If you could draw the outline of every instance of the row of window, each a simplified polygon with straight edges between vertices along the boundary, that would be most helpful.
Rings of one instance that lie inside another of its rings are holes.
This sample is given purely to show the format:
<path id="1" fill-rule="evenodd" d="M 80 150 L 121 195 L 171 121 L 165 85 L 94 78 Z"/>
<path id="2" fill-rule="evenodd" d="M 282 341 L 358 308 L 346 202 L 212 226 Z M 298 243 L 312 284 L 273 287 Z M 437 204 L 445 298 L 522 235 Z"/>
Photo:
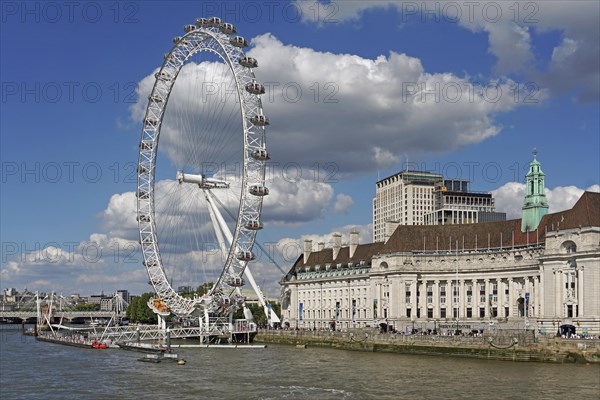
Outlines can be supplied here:
<path id="1" fill-rule="evenodd" d="M 335 309 L 317 310 L 302 309 L 302 319 L 318 319 L 325 318 L 330 320 L 349 319 L 355 320 L 371 318 L 368 309 L 354 307 L 350 308 L 340 308 L 339 304 Z M 435 316 L 433 308 L 426 308 L 426 316 L 428 319 L 439 318 L 468 318 L 497 318 L 499 315 L 499 307 L 490 307 L 488 314 L 485 307 L 480 307 L 476 308 L 470 307 L 465 307 L 465 314 L 461 315 L 459 307 L 454 307 L 449 309 L 442 306 L 439 310 L 439 316 Z M 522 317 L 535 317 L 535 307 L 529 307 L 526 309 L 523 305 L 519 305 L 516 309 L 516 313 L 512 312 L 510 307 L 503 307 L 503 313 L 502 317 L 511 317 L 515 316 Z M 405 308 L 405 317 L 410 318 L 414 317 L 419 318 L 423 318 L 420 308 L 417 308 L 415 314 L 411 308 Z M 578 315 L 578 306 L 567 305 L 566 313 L 568 317 L 573 317 Z M 383 308 L 381 318 L 388 318 L 388 310 Z M 377 310 L 375 309 L 373 314 L 373 318 L 377 318 Z M 451 310 L 451 315 L 447 312 Z"/>

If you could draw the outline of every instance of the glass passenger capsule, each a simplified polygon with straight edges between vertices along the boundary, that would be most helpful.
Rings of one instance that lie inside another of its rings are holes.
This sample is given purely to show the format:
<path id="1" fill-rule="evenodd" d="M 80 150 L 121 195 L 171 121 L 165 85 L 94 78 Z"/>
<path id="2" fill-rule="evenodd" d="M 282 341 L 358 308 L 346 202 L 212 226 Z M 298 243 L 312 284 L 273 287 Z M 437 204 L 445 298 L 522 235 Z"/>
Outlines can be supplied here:
<path id="1" fill-rule="evenodd" d="M 256 68 L 258 67 L 258 63 L 257 60 L 251 57 L 244 57 L 239 60 L 239 64 L 247 68 Z"/>
<path id="2" fill-rule="evenodd" d="M 241 261 L 250 261 L 255 259 L 255 255 L 250 251 L 240 251 L 236 254 L 236 258 Z"/>
<path id="3" fill-rule="evenodd" d="M 251 154 L 252 158 L 253 158 L 260 161 L 265 161 L 270 159 L 270 157 L 266 149 L 255 149 Z"/>
<path id="4" fill-rule="evenodd" d="M 248 43 L 245 38 L 244 38 L 240 36 L 235 36 L 230 39 L 230 43 L 234 46 L 236 47 L 243 48 L 248 46 Z"/>
<path id="5" fill-rule="evenodd" d="M 207 22 L 209 27 L 218 27 L 221 25 L 222 21 L 220 18 L 216 17 L 210 17 Z"/>
<path id="6" fill-rule="evenodd" d="M 252 195 L 259 196 L 265 196 L 269 194 L 269 191 L 267 187 L 260 185 L 252 185 L 249 190 Z"/>
<path id="7" fill-rule="evenodd" d="M 265 87 L 261 84 L 254 82 L 250 83 L 248 83 L 245 87 L 246 91 L 252 94 L 259 95 L 260 95 L 265 93 Z"/>
<path id="8" fill-rule="evenodd" d="M 234 25 L 230 23 L 222 23 L 219 27 L 219 29 L 222 33 L 227 34 L 235 34 L 237 31 Z"/>
<path id="9" fill-rule="evenodd" d="M 208 20 L 209 19 L 203 18 L 197 18 L 195 22 L 196 26 L 198 27 L 205 28 L 210 26 Z"/>
<path id="10" fill-rule="evenodd" d="M 184 30 L 184 32 L 188 33 L 193 31 L 197 29 L 197 27 L 196 26 L 192 24 L 187 24 L 189 25 L 185 25 Z"/>
<path id="11" fill-rule="evenodd" d="M 252 221 L 248 221 L 245 225 L 246 229 L 253 230 L 259 230 L 263 229 L 263 223 L 257 220 L 250 220 Z"/>
<path id="12" fill-rule="evenodd" d="M 257 126 L 264 126 L 269 125 L 269 121 L 267 117 L 263 115 L 256 115 L 250 118 L 251 123 Z"/>

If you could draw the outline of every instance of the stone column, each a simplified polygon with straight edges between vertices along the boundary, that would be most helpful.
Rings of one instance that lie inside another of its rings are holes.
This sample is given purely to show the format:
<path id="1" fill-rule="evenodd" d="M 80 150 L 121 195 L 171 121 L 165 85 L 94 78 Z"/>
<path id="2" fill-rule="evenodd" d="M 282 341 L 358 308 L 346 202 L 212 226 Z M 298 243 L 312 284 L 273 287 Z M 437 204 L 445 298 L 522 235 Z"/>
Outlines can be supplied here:
<path id="1" fill-rule="evenodd" d="M 382 293 L 383 289 L 382 288 L 383 284 L 381 282 L 377 284 L 377 315 L 378 319 L 383 319 L 383 307 L 382 302 L 383 304 L 383 298 Z"/>
<path id="2" fill-rule="evenodd" d="M 578 312 L 577 317 L 586 315 L 584 313 L 584 267 L 582 266 L 578 268 L 577 275 L 577 283 L 578 297 L 577 295 L 578 301 Z"/>
<path id="3" fill-rule="evenodd" d="M 538 317 L 541 315 L 540 302 L 540 277 L 536 275 L 535 277 L 534 275 L 534 289 L 533 287 L 534 295 L 534 317 Z"/>
<path id="4" fill-rule="evenodd" d="M 439 280 L 434 280 L 433 291 L 433 318 L 435 319 L 440 318 L 440 313 L 439 292 Z"/>
<path id="5" fill-rule="evenodd" d="M 507 304 L 508 304 L 509 313 L 508 313 L 507 317 L 513 317 L 514 311 L 514 298 L 513 300 L 514 295 L 513 280 L 512 278 L 509 278 L 507 283 L 509 292 Z"/>
<path id="6" fill-rule="evenodd" d="M 402 278 L 399 281 L 399 311 L 398 316 L 401 317 L 406 317 L 406 305 L 405 296 L 406 298 L 405 282 Z"/>
<path id="7" fill-rule="evenodd" d="M 463 318 L 463 320 L 466 316 L 466 306 L 465 308 L 466 300 L 465 281 L 466 280 L 463 279 L 459 280 L 459 318 Z"/>
<path id="8" fill-rule="evenodd" d="M 523 296 L 524 302 L 524 306 L 523 317 L 528 316 L 529 316 L 529 306 L 525 301 L 526 292 L 527 293 L 529 293 L 531 297 L 529 276 L 525 276 L 524 278 L 523 276 L 524 282 L 524 286 L 523 284 L 524 291 Z M 530 297 L 530 302 L 531 300 L 531 298 Z"/>
<path id="9" fill-rule="evenodd" d="M 392 277 L 390 283 L 390 296 L 388 301 L 389 305 L 388 310 L 389 308 L 389 317 L 391 320 L 395 320 L 400 317 L 400 313 L 398 309 L 399 304 L 396 298 L 401 295 L 400 294 L 398 282 L 398 277 Z"/>
<path id="10" fill-rule="evenodd" d="M 491 293 L 490 288 L 490 283 L 489 279 L 484 279 L 485 289 L 485 315 L 488 319 L 491 315 L 491 310 L 489 304 L 489 297 Z"/>
<path id="11" fill-rule="evenodd" d="M 419 296 L 418 303 L 420 310 L 420 317 L 421 319 L 425 319 L 427 314 L 427 309 L 426 292 L 427 280 L 423 278 L 418 286 L 418 290 Z"/>
<path id="12" fill-rule="evenodd" d="M 545 307 L 544 302 L 545 304 L 544 283 L 544 276 L 541 272 L 540 274 L 539 281 L 539 297 L 538 295 L 539 303 L 539 316 L 545 316 L 546 310 L 545 312 Z"/>
<path id="13" fill-rule="evenodd" d="M 562 308 L 562 271 L 557 269 L 555 272 L 555 294 L 554 292 L 555 298 L 555 316 L 560 317 L 563 315 Z"/>
<path id="14" fill-rule="evenodd" d="M 498 290 L 497 306 L 498 314 L 498 318 L 500 318 L 504 316 L 504 297 L 505 297 L 504 293 L 503 280 L 500 278 L 496 279 Z"/>
<path id="15" fill-rule="evenodd" d="M 411 306 L 412 304 L 411 316 L 416 319 L 417 309 L 417 295 L 418 285 L 416 277 L 415 279 L 412 283 L 411 281 Z"/>

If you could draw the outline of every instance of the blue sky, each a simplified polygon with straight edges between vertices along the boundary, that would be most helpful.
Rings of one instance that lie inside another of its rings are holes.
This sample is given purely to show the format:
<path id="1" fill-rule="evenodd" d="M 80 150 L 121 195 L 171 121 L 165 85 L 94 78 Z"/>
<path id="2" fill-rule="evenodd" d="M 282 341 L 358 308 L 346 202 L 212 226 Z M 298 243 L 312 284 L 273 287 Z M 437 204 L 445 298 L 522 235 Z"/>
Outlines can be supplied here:
<path id="1" fill-rule="evenodd" d="M 139 293 L 148 289 L 139 257 L 127 258 L 122 247 L 115 256 L 116 242 L 125 247 L 132 239 L 123 227 L 135 219 L 124 194 L 135 191 L 135 167 L 141 122 L 133 110 L 145 106 L 140 83 L 158 68 L 174 37 L 197 17 L 217 15 L 235 24 L 240 34 L 252 41 L 247 53 L 267 61 L 255 71 L 259 81 L 280 83 L 273 90 L 274 102 L 262 100 L 272 123 L 268 131 L 274 171 L 272 216 L 258 240 L 282 245 L 308 237 L 327 241 L 331 232 L 360 228 L 362 242 L 370 240 L 371 204 L 375 181 L 410 165 L 471 179 L 473 190 L 495 191 L 499 208 L 516 217 L 522 198 L 521 182 L 534 145 L 538 148 L 553 211 L 568 208 L 583 190 L 598 188 L 600 168 L 598 3 L 593 1 L 567 2 L 478 3 L 472 11 L 465 2 L 293 2 L 149 2 L 82 2 L 72 8 L 68 2 L 3 2 L 1 13 L 1 211 L 2 270 L 0 286 L 89 293 L 127 288 Z M 275 292 L 279 271 L 262 263 L 258 270 L 259 283 Z M 279 87 L 293 81 L 302 88 L 302 99 L 294 103 L 285 100 Z M 282 179 L 281 165 L 300 167 L 302 180 Z M 469 88 L 489 90 L 487 98 L 465 101 Z M 420 102 L 418 94 L 404 95 L 422 85 L 431 92 Z M 103 257 L 81 253 L 90 241 Z M 461 100 L 451 101 L 455 87 L 463 88 Z M 318 182 L 310 169 L 316 162 L 321 168 Z M 35 252 L 48 247 L 55 258 Z M 501 95 L 493 94 L 497 84 L 503 89 Z M 312 84 L 320 88 L 317 102 Z"/>

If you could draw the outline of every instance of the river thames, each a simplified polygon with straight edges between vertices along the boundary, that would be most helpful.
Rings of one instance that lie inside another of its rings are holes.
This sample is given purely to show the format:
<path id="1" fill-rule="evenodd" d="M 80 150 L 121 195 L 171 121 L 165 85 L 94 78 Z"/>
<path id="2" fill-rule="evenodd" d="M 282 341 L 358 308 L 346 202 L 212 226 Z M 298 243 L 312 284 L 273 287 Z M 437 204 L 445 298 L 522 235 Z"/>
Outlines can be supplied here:
<path id="1" fill-rule="evenodd" d="M 270 345 L 264 349 L 179 349 L 178 354 L 188 361 L 183 367 L 169 361 L 157 364 L 138 362 L 140 354 L 121 350 L 90 350 L 36 341 L 34 337 L 21 336 L 20 326 L 0 326 L 0 399 L 129 399 L 133 398 L 162 399 L 369 399 L 414 398 L 472 399 L 598 399 L 600 394 L 600 369 L 599 365 L 525 363 L 359 352 L 320 348 L 299 349 L 294 347 Z"/>

